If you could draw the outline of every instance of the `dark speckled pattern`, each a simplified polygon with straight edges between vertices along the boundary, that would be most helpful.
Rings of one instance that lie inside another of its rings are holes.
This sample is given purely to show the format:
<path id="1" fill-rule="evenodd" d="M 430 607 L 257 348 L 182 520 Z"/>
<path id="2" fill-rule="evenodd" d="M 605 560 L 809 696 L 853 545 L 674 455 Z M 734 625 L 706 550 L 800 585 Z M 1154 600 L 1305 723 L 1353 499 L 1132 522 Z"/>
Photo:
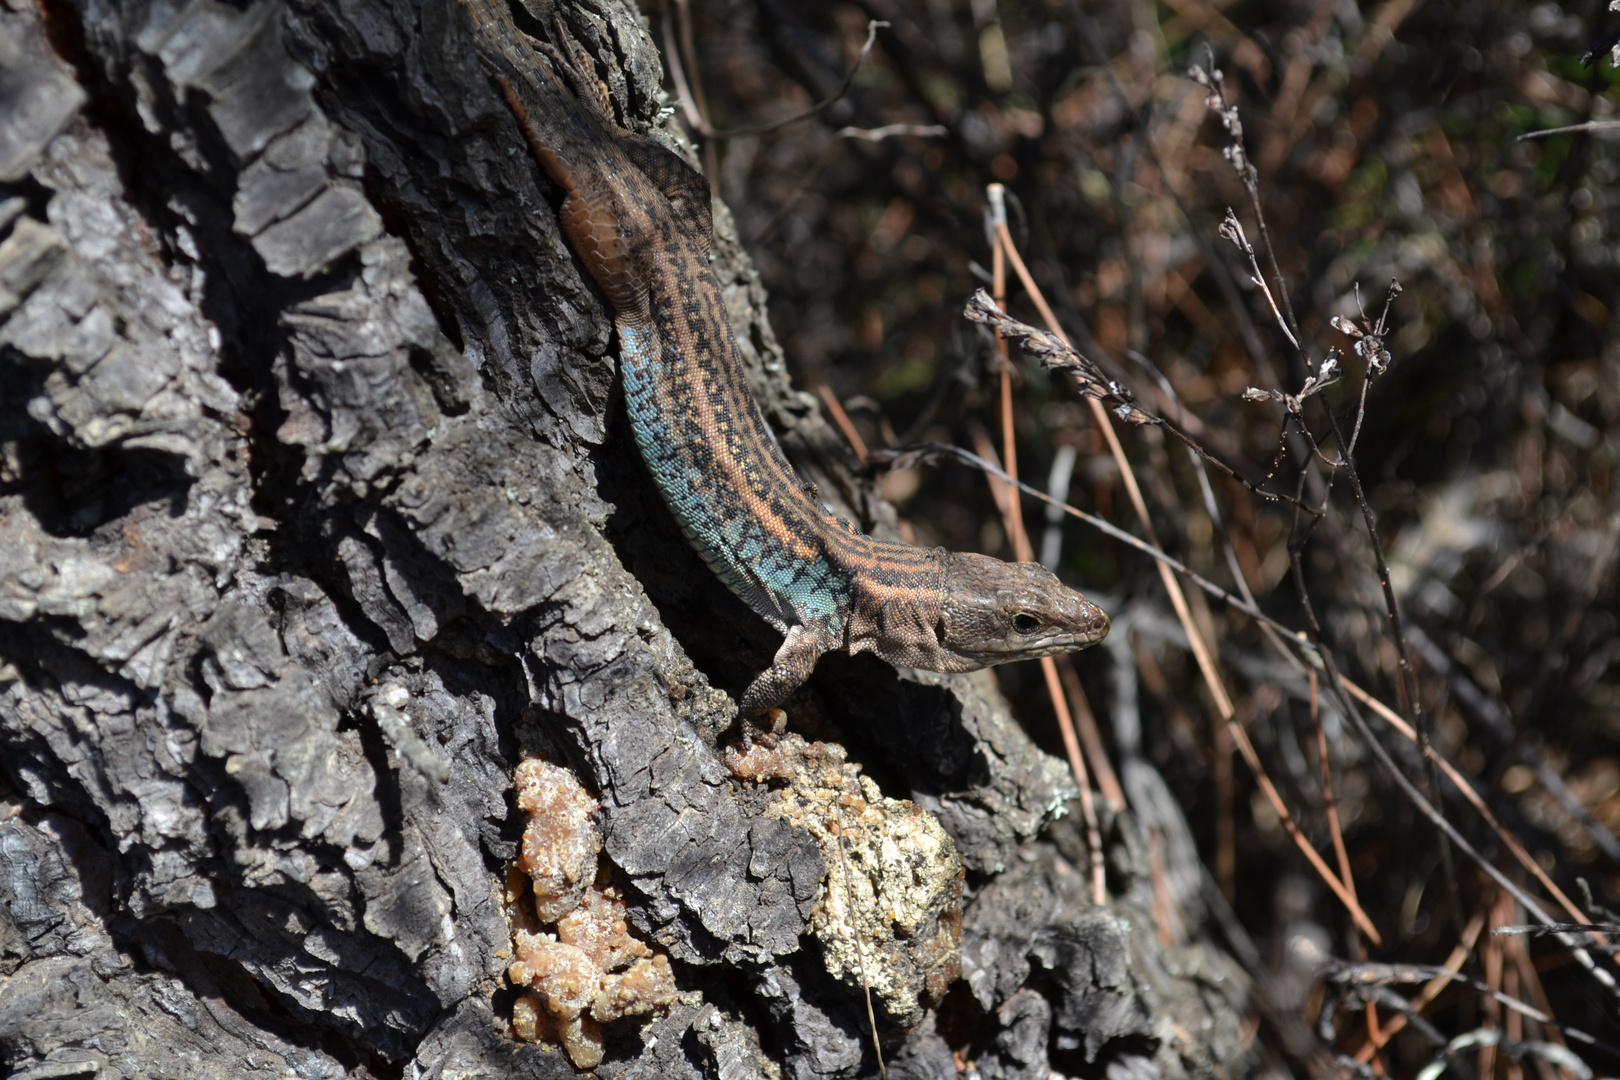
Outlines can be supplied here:
<path id="1" fill-rule="evenodd" d="M 614 309 L 627 407 L 641 454 L 686 537 L 724 583 L 787 637 L 774 665 L 754 682 L 741 702 L 746 714 L 758 714 L 786 699 L 828 649 L 871 650 L 892 663 L 954 672 L 1086 647 L 1107 634 L 1107 616 L 1041 567 L 872 539 L 839 520 L 812 500 L 789 467 L 748 388 L 720 288 L 708 262 L 712 228 L 707 181 L 666 147 L 615 128 L 592 104 L 583 104 L 515 28 L 500 0 L 465 0 L 484 58 L 543 169 L 565 194 L 558 215 L 569 242 Z"/>

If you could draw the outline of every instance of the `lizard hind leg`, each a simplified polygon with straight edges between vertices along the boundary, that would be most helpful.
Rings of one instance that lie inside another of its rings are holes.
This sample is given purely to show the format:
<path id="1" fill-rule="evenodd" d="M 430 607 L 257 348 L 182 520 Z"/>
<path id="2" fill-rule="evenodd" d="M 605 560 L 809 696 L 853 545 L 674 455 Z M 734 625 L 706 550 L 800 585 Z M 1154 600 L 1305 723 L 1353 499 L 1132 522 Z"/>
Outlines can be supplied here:
<path id="1" fill-rule="evenodd" d="M 780 705 L 802 685 L 812 672 L 820 656 L 826 649 L 822 634 L 816 628 L 800 624 L 790 629 L 771 666 L 754 679 L 743 695 L 740 705 L 742 717 L 749 718 L 759 716 Z"/>

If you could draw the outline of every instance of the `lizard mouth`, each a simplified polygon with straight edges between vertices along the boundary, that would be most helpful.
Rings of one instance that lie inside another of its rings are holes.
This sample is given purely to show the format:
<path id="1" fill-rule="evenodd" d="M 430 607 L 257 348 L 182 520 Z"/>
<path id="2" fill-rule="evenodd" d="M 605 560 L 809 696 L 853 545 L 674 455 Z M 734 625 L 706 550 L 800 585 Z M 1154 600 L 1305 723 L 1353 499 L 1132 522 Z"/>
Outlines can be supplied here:
<path id="1" fill-rule="evenodd" d="M 1080 626 L 1065 633 L 1056 635 L 1043 654 L 1047 655 L 1086 648 L 1099 643 L 1107 636 L 1111 626 L 1108 616 L 1098 608 L 1093 607 L 1093 614 Z"/>
<path id="2" fill-rule="evenodd" d="M 1015 661 L 1040 658 L 1084 649 L 1103 641 L 1110 629 L 1109 617 L 1094 604 L 1081 599 L 1077 605 L 1064 605 L 1068 610 L 1026 615 L 1036 625 L 1020 624 L 1020 617 L 1027 613 L 1015 614 L 1001 634 L 974 634 L 971 642 L 959 641 L 946 646 L 966 664 L 975 667 L 992 666 Z"/>
<path id="3" fill-rule="evenodd" d="M 1048 624 L 1027 634 L 1017 633 L 1015 616 L 1015 633 L 995 643 L 990 651 L 999 655 L 999 659 L 991 662 L 1006 662 L 1014 660 L 1039 658 L 1084 649 L 1101 642 L 1109 632 L 1110 622 L 1106 613 L 1089 602 L 1084 602 L 1089 611 L 1055 624 Z"/>

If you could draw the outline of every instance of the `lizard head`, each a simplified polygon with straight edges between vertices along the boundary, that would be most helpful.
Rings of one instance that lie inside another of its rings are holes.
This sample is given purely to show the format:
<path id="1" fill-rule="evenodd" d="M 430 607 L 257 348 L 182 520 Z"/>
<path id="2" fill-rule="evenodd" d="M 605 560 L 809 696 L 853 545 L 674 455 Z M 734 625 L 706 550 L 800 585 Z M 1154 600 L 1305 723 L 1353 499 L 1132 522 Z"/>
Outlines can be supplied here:
<path id="1" fill-rule="evenodd" d="M 1109 619 L 1101 609 L 1078 592 L 1062 584 L 1056 576 L 1036 562 L 1009 563 L 973 553 L 948 553 L 945 559 L 943 596 L 934 632 L 940 648 L 960 671 L 1083 649 L 1102 641 L 1109 629 Z"/>

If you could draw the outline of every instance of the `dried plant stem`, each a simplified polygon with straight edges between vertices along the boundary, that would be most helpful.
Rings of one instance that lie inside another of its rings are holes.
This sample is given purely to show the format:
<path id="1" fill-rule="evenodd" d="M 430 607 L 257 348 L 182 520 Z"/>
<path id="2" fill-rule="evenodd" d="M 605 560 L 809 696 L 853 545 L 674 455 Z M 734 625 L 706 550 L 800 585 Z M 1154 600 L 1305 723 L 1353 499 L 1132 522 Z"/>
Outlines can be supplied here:
<path id="1" fill-rule="evenodd" d="M 1054 658 L 1069 701 L 1076 728 L 1087 759 L 1091 762 L 1096 775 L 1097 787 L 1115 812 L 1125 809 L 1126 801 L 1122 787 L 1112 767 L 1102 742 L 1095 715 L 1091 709 L 1070 655 L 1066 654 Z"/>
<path id="2" fill-rule="evenodd" d="M 1230 903 L 1236 902 L 1236 876 L 1237 870 L 1236 847 L 1235 804 L 1236 782 L 1233 755 L 1234 746 L 1229 729 L 1225 725 L 1215 724 L 1212 737 L 1213 761 L 1211 767 L 1214 785 L 1215 811 L 1215 833 L 1214 872 L 1223 897 Z"/>
<path id="3" fill-rule="evenodd" d="M 1249 767 L 1254 772 L 1257 784 L 1271 803 L 1281 822 L 1303 854 L 1348 910 L 1356 924 L 1375 944 L 1382 945 L 1381 936 L 1350 890 L 1333 872 L 1294 822 L 1280 795 L 1261 765 L 1257 754 L 1243 727 L 1234 720 L 1227 723 L 1227 729 Z"/>
<path id="4" fill-rule="evenodd" d="M 1009 349 L 1006 339 L 998 333 L 995 337 L 998 359 L 999 396 L 1003 467 L 1011 478 L 1018 478 L 1018 471 Z M 1019 490 L 1015 484 L 1006 488 L 1007 502 L 1003 511 L 1006 521 L 1008 538 L 1019 560 L 1032 559 L 1032 549 L 1024 527 Z M 1006 309 L 1005 250 L 1001 243 L 992 245 L 993 296 L 997 307 Z M 989 187 L 990 210 L 998 237 L 1006 228 L 1002 185 L 994 184 Z"/>
<path id="5" fill-rule="evenodd" d="M 1063 739 L 1067 757 L 1078 786 L 1082 819 L 1086 825 L 1093 899 L 1100 906 L 1106 899 L 1105 870 L 1102 857 L 1101 836 L 1087 768 L 1076 737 L 1073 722 L 1053 657 L 1044 657 L 1040 661 L 1049 694 Z M 992 497 L 1005 523 L 1011 512 L 1010 492 L 1016 489 L 1017 481 L 1003 474 L 1000 478 L 988 472 L 986 477 L 991 489 Z M 976 443 L 981 455 L 992 459 L 996 452 L 987 434 L 980 430 L 975 433 Z M 1023 547 L 1014 551 L 1021 560 L 1028 561 L 1032 556 L 1028 539 L 1024 537 Z M 1009 523 L 1007 527 L 1010 536 L 1012 531 Z"/>
<path id="6" fill-rule="evenodd" d="M 1553 1015 L 1553 1010 L 1529 952 L 1528 945 L 1521 939 L 1515 937 L 1504 942 L 1504 947 L 1513 961 L 1520 980 L 1531 1003 L 1544 1014 Z M 1562 1046 L 1567 1044 L 1562 1032 L 1555 1027 L 1544 1027 L 1545 1037 L 1548 1041 Z M 1570 1072 L 1561 1069 L 1561 1075 L 1571 1078 Z"/>
<path id="7" fill-rule="evenodd" d="M 1235 716 L 1235 708 L 1221 680 L 1208 646 L 1194 623 L 1184 594 L 1170 567 L 1163 562 L 1158 562 L 1158 570 L 1178 619 L 1186 631 L 1189 643 L 1218 712 L 1223 720 L 1229 721 Z M 1088 399 L 1095 420 L 1103 432 L 1116 461 L 1121 463 L 1121 475 L 1129 497 L 1150 543 L 1160 547 L 1139 486 L 1124 454 L 1123 448 L 1101 404 Z"/>
<path id="8" fill-rule="evenodd" d="M 1386 608 L 1386 616 L 1399 665 L 1399 695 L 1410 713 L 1420 746 L 1427 752 L 1429 740 L 1414 670 L 1404 636 L 1401 617 L 1375 515 L 1367 499 L 1352 454 L 1355 435 L 1346 440 L 1335 412 L 1324 400 L 1321 408 L 1340 451 L 1335 459 L 1329 458 L 1304 420 L 1304 401 L 1331 381 L 1335 355 L 1330 353 L 1296 398 L 1288 398 L 1289 413 L 1297 430 L 1309 445 L 1313 457 L 1323 462 L 1333 476 L 1342 473 L 1350 484 L 1353 500 L 1362 514 Z M 1439 837 L 1441 862 L 1454 917 L 1460 919 L 1463 906 L 1446 828 Z M 1260 273 L 1255 252 L 1235 214 L 1230 211 L 1221 228 L 1223 236 L 1244 250 L 1256 275 Z M 1424 769 L 1429 804 L 1438 815 L 1445 817 L 1435 766 L 1425 758 Z M 1283 294 L 1287 320 L 1272 301 L 1279 327 L 1306 360 L 1298 341 L 1297 326 Z M 1358 434 L 1364 416 L 1367 390 L 1374 372 L 1389 360 L 1371 360 L 1367 377 L 1363 380 L 1354 431 Z M 1247 181 L 1271 266 L 1277 266 L 1253 184 Z M 1382 314 L 1373 332 L 1381 337 L 1385 329 L 1390 303 L 1400 288 L 1393 282 Z M 1290 545 L 1296 563 L 1308 534 L 1301 534 Z M 1336 328 L 1363 337 L 1367 336 L 1346 321 L 1335 321 Z M 1305 600 L 1303 576 L 1296 574 L 1296 584 Z M 1271 294 L 1257 275 L 1256 281 L 1271 300 Z"/>
<path id="9" fill-rule="evenodd" d="M 1086 825 L 1091 877 L 1093 903 L 1100 906 L 1106 901 L 1106 883 L 1099 826 L 1084 758 L 1076 738 L 1073 721 L 1065 697 L 1054 658 L 1042 657 L 1041 667 L 1059 724 L 1069 762 L 1079 788 L 1082 818 Z"/>
<path id="10" fill-rule="evenodd" d="M 1451 973 L 1458 972 L 1472 951 L 1484 925 L 1485 917 L 1481 911 L 1472 917 L 1442 968 Z M 1365 1064 L 1396 1034 L 1406 1027 L 1408 1022 L 1404 1015 L 1396 1014 L 1383 1025 L 1376 1040 L 1363 1045 L 1354 1056 L 1355 1061 Z M 1438 975 L 1427 982 L 1419 993 L 1410 1001 L 1413 1011 L 1420 1012 L 1436 999 L 1453 980 L 1445 975 Z"/>
<path id="11" fill-rule="evenodd" d="M 998 337 L 998 343 L 1003 354 L 1000 375 L 1000 414 L 1004 466 L 1011 477 L 1017 478 L 1018 472 L 1010 368 L 1005 354 L 1006 342 Z M 1015 485 L 1007 488 L 1008 498 L 1008 537 L 1020 561 L 1034 558 L 1032 547 L 1029 541 L 1023 519 L 1019 489 Z"/>
<path id="12" fill-rule="evenodd" d="M 835 425 L 845 437 L 858 459 L 864 463 L 868 456 L 868 448 L 850 419 L 847 413 L 830 387 L 824 384 L 819 389 L 819 395 L 826 406 Z"/>
<path id="13" fill-rule="evenodd" d="M 1227 217 L 1222 224 L 1222 233 L 1243 251 L 1249 262 L 1253 282 L 1260 289 L 1268 304 L 1279 327 L 1296 351 L 1304 352 L 1294 328 L 1291 307 L 1285 315 L 1259 266 L 1257 252 L 1248 239 L 1234 212 L 1228 209 Z M 1276 265 L 1275 256 L 1271 251 L 1264 219 L 1260 214 L 1259 204 L 1255 200 L 1254 207 L 1259 218 L 1259 227 L 1274 269 Z M 1279 272 L 1276 280 L 1280 291 L 1285 287 Z M 1251 199 L 1257 199 L 1255 189 L 1250 189 Z M 1284 291 L 1283 305 L 1287 305 L 1287 297 Z"/>
<path id="14" fill-rule="evenodd" d="M 1430 749 L 1426 722 L 1419 695 L 1416 677 L 1402 629 L 1401 617 L 1381 539 L 1377 531 L 1376 518 L 1362 487 L 1358 471 L 1349 455 L 1349 444 L 1344 440 L 1335 413 L 1324 405 L 1323 409 L 1335 437 L 1346 450 L 1337 463 L 1349 482 L 1354 499 L 1362 514 L 1374 557 L 1378 578 L 1386 606 L 1386 615 L 1397 654 L 1403 692 L 1406 697 L 1419 744 L 1427 753 Z M 1437 788 L 1431 775 L 1431 799 L 1437 798 Z"/>
<path id="15" fill-rule="evenodd" d="M 1390 361 L 1381 344 L 1391 303 L 1400 286 L 1393 282 L 1375 330 L 1377 350 L 1369 355 L 1369 368 L 1363 383 L 1352 436 L 1346 440 L 1333 409 L 1324 402 L 1322 410 L 1340 450 L 1337 461 L 1328 460 L 1304 421 L 1303 400 L 1331 381 L 1335 354 L 1330 352 L 1297 398 L 1288 398 L 1290 414 L 1315 455 L 1335 473 L 1344 472 L 1364 520 L 1386 606 L 1386 612 L 1400 670 L 1399 693 L 1410 711 L 1420 747 L 1428 753 L 1429 737 L 1416 680 L 1402 628 L 1400 613 L 1374 514 L 1364 492 L 1352 453 L 1365 413 L 1366 396 L 1372 377 Z M 1260 201 L 1258 171 L 1244 149 L 1239 114 L 1226 100 L 1220 72 L 1214 69 L 1212 55 L 1207 70 L 1194 69 L 1191 76 L 1210 90 L 1209 105 L 1217 108 L 1231 138 L 1226 153 L 1246 189 L 1276 290 L 1275 296 L 1260 269 L 1258 256 L 1235 213 L 1229 209 L 1219 232 L 1246 254 L 1255 280 L 1270 306 L 1278 326 L 1303 361 L 1310 362 L 1300 341 L 1301 334 Z M 1446 828 L 1439 835 L 1441 862 L 1454 917 L 1461 918 L 1462 902 Z M 1443 819 L 1444 813 L 1435 766 L 1425 758 L 1424 767 L 1432 809 Z M 1346 321 L 1334 320 L 1333 326 L 1358 338 L 1358 352 L 1367 335 Z M 1303 535 L 1295 542 L 1295 558 L 1304 541 Z M 1303 576 L 1297 575 L 1299 587 L 1303 590 Z"/>
<path id="16" fill-rule="evenodd" d="M 1218 672 L 1211 650 L 1194 621 L 1184 593 L 1170 566 L 1162 560 L 1156 563 L 1160 576 L 1221 720 L 1293 838 L 1312 865 L 1351 912 L 1357 923 L 1376 943 L 1382 940 L 1374 925 L 1298 829 L 1261 764 L 1240 724 L 1236 723 L 1236 710 Z M 1130 500 L 1150 545 L 1160 547 L 1140 487 L 1120 441 L 1101 402 L 1087 395 L 1094 421 L 1106 438 Z M 996 224 L 1000 245 L 1052 334 L 1069 344 L 1067 337 L 1014 246 L 1004 221 Z"/>
<path id="17" fill-rule="evenodd" d="M 1318 675 L 1315 669 L 1310 669 L 1308 674 L 1310 691 L 1310 714 L 1317 742 L 1323 797 L 1327 819 L 1339 868 L 1339 874 L 1350 896 L 1354 901 L 1358 898 L 1347 849 L 1344 840 L 1331 781 L 1331 767 L 1326 736 L 1321 723 Z M 1374 1016 L 1369 1006 L 1369 1016 Z M 1376 1018 L 1371 1021 L 1376 1026 Z"/>
<path id="18" fill-rule="evenodd" d="M 1502 988 L 1505 995 L 1517 998 L 1521 996 L 1517 966 L 1512 963 L 1509 954 L 1514 947 L 1523 943 L 1505 940 L 1501 943 L 1504 960 L 1502 979 Z M 1504 1032 L 1506 1040 L 1514 1045 L 1523 1041 L 1525 1018 L 1518 1010 L 1510 1010 L 1504 1018 Z M 1518 1060 L 1508 1059 L 1505 1069 L 1507 1080 L 1522 1080 L 1523 1068 Z"/>
<path id="19" fill-rule="evenodd" d="M 1480 949 L 1485 984 L 1490 992 L 1482 1002 L 1486 1028 L 1495 1029 L 1500 1028 L 1502 1017 L 1501 1004 L 1492 995 L 1504 992 L 1503 981 L 1504 958 L 1502 941 L 1493 934 L 1486 934 Z M 1504 893 L 1499 893 L 1490 908 L 1489 921 L 1491 928 L 1518 921 L 1512 918 L 1512 898 Z M 1493 1080 L 1496 1062 L 1496 1043 L 1486 1042 L 1479 1047 L 1477 1071 L 1479 1080 Z"/>
<path id="20" fill-rule="evenodd" d="M 1357 925 L 1376 943 L 1382 943 L 1382 937 L 1346 886 L 1336 877 L 1295 824 L 1241 725 L 1236 720 L 1236 710 L 1217 670 L 1212 653 L 1192 617 L 1184 592 L 1170 567 L 1162 560 L 1156 566 L 1220 717 L 1288 832 L 1309 862 L 1349 910 Z M 1159 546 L 1144 499 L 1132 469 L 1105 409 L 1094 397 L 1087 397 L 1094 419 L 1107 440 L 1140 523 L 1151 545 Z M 1069 344 L 1067 337 L 1017 251 L 1004 221 L 995 223 L 1000 245 L 1052 334 Z"/>
<path id="21" fill-rule="evenodd" d="M 1424 747 L 1425 757 L 1445 775 L 1499 837 L 1519 864 L 1536 879 L 1553 899 L 1578 923 L 1586 923 L 1588 918 L 1549 877 L 1536 861 L 1497 819 L 1474 788 L 1458 770 L 1432 747 Z M 1387 722 L 1409 741 L 1417 742 L 1417 732 L 1393 710 L 1342 674 L 1339 680 L 1349 694 Z M 1600 936 L 1597 943 L 1605 943 Z"/>
<path id="22" fill-rule="evenodd" d="M 888 1080 L 873 1010 L 870 984 L 864 965 L 864 951 L 858 919 L 855 910 L 855 893 L 845 851 L 847 844 L 847 827 L 844 823 L 842 802 L 835 799 L 833 803 L 838 819 L 838 850 L 850 918 L 850 926 L 854 939 L 857 964 L 865 999 L 865 1007 L 879 1073 L 882 1080 Z"/>
<path id="23" fill-rule="evenodd" d="M 1101 836 L 1088 774 L 1055 660 L 1044 656 L 1040 662 L 1069 762 L 1079 790 L 1082 817 L 1087 830 L 1093 902 L 1100 906 L 1106 901 L 1106 878 L 1102 855 Z M 1005 468 L 1009 481 L 1004 487 L 1005 498 L 998 501 L 1016 557 L 1021 561 L 1032 561 L 1035 555 L 1022 519 L 1020 488 L 1017 478 L 1016 440 L 1008 344 L 998 332 L 995 337 L 1000 362 L 1000 408 Z M 1001 185 L 993 183 L 988 191 L 994 242 L 992 246 L 992 275 L 996 306 L 1005 308 L 1005 269 L 1007 258 L 1018 259 L 1010 243 Z"/>
<path id="24" fill-rule="evenodd" d="M 1383 1046 L 1381 1031 L 1377 1016 L 1376 1005 L 1369 1001 L 1365 1014 L 1369 1040 L 1368 1046 Z M 1372 1056 L 1371 1064 L 1375 1074 L 1381 1076 L 1386 1075 L 1381 1052 L 1375 1051 Z"/>
<path id="25" fill-rule="evenodd" d="M 1202 674 L 1223 720 L 1229 721 L 1235 714 L 1235 709 L 1215 667 L 1212 656 L 1191 617 L 1184 594 L 1170 567 L 1161 561 L 1158 569 L 1175 611 L 1184 628 Z M 1160 546 L 1135 475 L 1106 411 L 1096 399 L 1086 396 L 1095 423 L 1105 436 L 1138 519 L 1150 543 L 1155 547 Z M 1015 247 L 1006 225 L 1004 220 L 996 225 L 997 235 L 1011 265 L 1051 332 L 1067 345 L 1071 344 Z"/>

